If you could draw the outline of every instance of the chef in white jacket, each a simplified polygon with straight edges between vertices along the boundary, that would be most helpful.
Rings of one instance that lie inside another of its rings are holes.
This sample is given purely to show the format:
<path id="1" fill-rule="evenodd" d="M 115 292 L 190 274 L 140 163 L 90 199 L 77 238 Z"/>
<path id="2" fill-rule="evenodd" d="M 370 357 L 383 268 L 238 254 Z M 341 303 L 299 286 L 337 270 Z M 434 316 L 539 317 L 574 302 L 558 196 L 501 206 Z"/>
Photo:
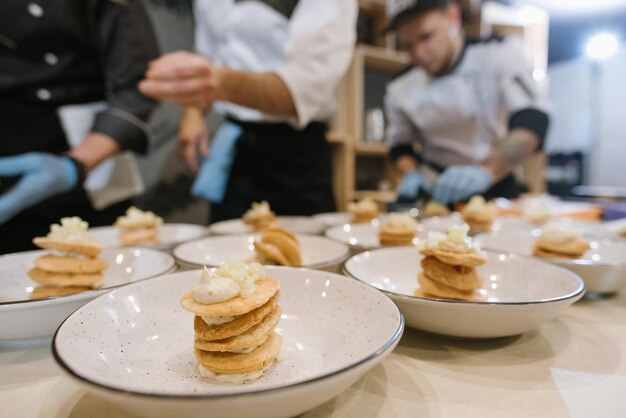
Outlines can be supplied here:
<path id="1" fill-rule="evenodd" d="M 211 222 L 240 217 L 254 201 L 267 200 L 276 212 L 283 215 L 306 215 L 335 210 L 332 191 L 330 149 L 325 137 L 326 123 L 336 109 L 336 90 L 341 78 L 348 68 L 354 48 L 357 4 L 355 0 L 196 0 L 194 10 L 196 25 L 196 46 L 198 53 L 179 52 L 163 56 L 151 64 L 139 88 L 144 94 L 185 107 L 180 136 L 180 151 L 191 170 L 199 170 L 192 192 L 211 201 Z M 211 109 L 227 118 L 209 142 L 203 114 Z"/>
<path id="2" fill-rule="evenodd" d="M 388 87 L 385 104 L 388 126 L 386 136 L 391 148 L 391 156 L 404 178 L 398 189 L 399 198 L 414 201 L 420 193 L 431 195 L 434 200 L 447 204 L 463 201 L 476 194 L 481 194 L 488 198 L 499 197 L 516 198 L 523 190 L 512 175 L 512 170 L 542 147 L 548 124 L 548 116 L 537 87 L 525 63 L 521 43 L 515 38 L 468 39 L 462 34 L 460 8 L 449 0 L 389 0 L 388 11 L 391 20 L 390 29 L 395 31 L 399 47 L 410 55 L 411 67 L 392 81 Z"/>

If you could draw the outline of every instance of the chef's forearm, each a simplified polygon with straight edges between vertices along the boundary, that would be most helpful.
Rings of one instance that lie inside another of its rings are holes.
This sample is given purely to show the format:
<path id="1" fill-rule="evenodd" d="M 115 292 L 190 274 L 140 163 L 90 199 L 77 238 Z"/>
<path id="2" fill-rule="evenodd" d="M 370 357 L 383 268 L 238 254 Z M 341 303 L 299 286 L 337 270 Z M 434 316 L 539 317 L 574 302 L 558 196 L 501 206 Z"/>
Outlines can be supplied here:
<path id="1" fill-rule="evenodd" d="M 268 114 L 293 117 L 298 116 L 293 98 L 287 87 L 280 77 L 274 73 L 255 73 L 230 69 L 222 67 L 218 71 L 218 86 L 216 94 L 216 100 L 224 101 L 246 107 L 255 109 Z"/>
<path id="2" fill-rule="evenodd" d="M 118 153 L 120 149 L 118 142 L 106 135 L 98 133 L 90 133 L 79 145 L 71 150 L 68 154 L 82 162 L 84 164 L 88 171 L 91 170 L 107 158 Z"/>
<path id="3" fill-rule="evenodd" d="M 516 128 L 511 131 L 507 140 L 498 147 L 482 164 L 492 175 L 494 183 L 500 181 L 510 174 L 515 167 L 524 161 L 535 153 L 540 143 L 539 138 L 536 133 L 528 129 L 522 128 Z"/>

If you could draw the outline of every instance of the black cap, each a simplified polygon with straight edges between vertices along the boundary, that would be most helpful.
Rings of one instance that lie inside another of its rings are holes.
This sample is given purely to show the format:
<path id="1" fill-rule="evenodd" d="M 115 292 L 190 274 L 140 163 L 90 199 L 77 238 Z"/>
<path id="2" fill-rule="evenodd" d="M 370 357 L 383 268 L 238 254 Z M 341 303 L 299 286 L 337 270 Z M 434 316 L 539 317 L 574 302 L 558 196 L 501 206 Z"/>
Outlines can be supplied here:
<path id="1" fill-rule="evenodd" d="M 434 9 L 438 9 L 445 8 L 454 2 L 451 0 L 387 0 L 387 15 L 390 21 L 389 25 L 386 29 L 386 31 L 392 31 L 396 30 L 399 24 L 406 19 Z"/>

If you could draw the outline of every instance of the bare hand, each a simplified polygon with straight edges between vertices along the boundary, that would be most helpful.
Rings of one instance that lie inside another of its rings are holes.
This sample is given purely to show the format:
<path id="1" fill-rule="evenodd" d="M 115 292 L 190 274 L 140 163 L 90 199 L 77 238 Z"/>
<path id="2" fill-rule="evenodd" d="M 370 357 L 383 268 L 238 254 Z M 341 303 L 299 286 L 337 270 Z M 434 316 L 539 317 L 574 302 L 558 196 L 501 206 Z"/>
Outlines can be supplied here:
<path id="1" fill-rule="evenodd" d="M 178 140 L 180 157 L 191 172 L 196 173 L 199 168 L 199 154 L 206 157 L 209 153 L 209 136 L 207 127 L 202 112 L 195 108 L 188 108 L 184 112 L 179 129 Z"/>
<path id="2" fill-rule="evenodd" d="M 146 78 L 139 83 L 139 90 L 144 94 L 155 99 L 172 103 L 185 107 L 192 106 L 204 110 L 211 106 L 215 98 L 216 90 L 218 86 L 217 73 L 216 69 L 210 61 L 197 54 L 184 51 L 180 51 L 164 55 L 158 59 L 151 62 L 145 75 Z"/>

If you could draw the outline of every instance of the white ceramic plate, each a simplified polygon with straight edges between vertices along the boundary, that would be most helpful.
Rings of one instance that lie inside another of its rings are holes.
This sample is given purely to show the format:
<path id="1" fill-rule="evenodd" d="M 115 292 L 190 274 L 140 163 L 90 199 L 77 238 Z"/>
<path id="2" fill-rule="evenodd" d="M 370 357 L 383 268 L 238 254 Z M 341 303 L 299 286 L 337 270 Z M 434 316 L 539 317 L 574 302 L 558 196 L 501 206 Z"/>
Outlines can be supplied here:
<path id="1" fill-rule="evenodd" d="M 329 213 L 324 213 L 313 215 L 313 218 L 322 222 L 328 227 L 345 224 L 350 222 L 352 218 L 352 214 L 345 212 L 327 212 Z"/>
<path id="2" fill-rule="evenodd" d="M 170 249 L 181 243 L 200 238 L 208 234 L 208 228 L 204 226 L 193 224 L 172 223 L 160 225 L 158 238 L 160 242 L 156 244 L 147 245 L 143 247 L 158 249 Z M 112 226 L 106 227 L 98 227 L 90 228 L 88 232 L 89 236 L 97 240 L 106 248 L 119 248 L 124 246 L 118 241 L 119 229 Z"/>
<path id="3" fill-rule="evenodd" d="M 417 280 L 422 256 L 414 249 L 406 247 L 398 247 L 368 251 L 352 257 L 345 263 L 344 268 L 347 274 L 383 291 L 394 300 L 404 315 L 408 326 L 435 333 L 465 338 L 493 338 L 520 334 L 532 330 L 553 317 L 580 298 L 584 292 L 584 282 L 572 272 L 538 260 L 499 253 L 488 253 L 488 262 L 478 269 L 484 281 L 484 302 L 469 302 L 422 298 L 413 296 L 419 287 Z"/>
<path id="4" fill-rule="evenodd" d="M 376 219 L 369 223 L 336 225 L 327 229 L 325 235 L 332 240 L 347 245 L 354 250 L 358 251 L 372 249 L 381 247 L 379 239 L 379 232 L 380 220 Z M 423 235 L 420 227 L 413 244 L 418 244 L 419 237 Z"/>
<path id="5" fill-rule="evenodd" d="M 240 235 L 214 236 L 182 244 L 174 249 L 174 255 L 180 262 L 197 267 L 204 265 L 215 267 L 227 260 L 248 260 L 254 258 L 255 254 L 253 242 L 261 236 L 257 234 L 253 235 Z M 330 269 L 339 267 L 349 254 L 349 250 L 347 246 L 319 236 L 296 234 L 301 246 L 304 266 L 317 269 Z"/>
<path id="6" fill-rule="evenodd" d="M 289 216 L 278 216 L 276 220 L 279 226 L 293 233 L 317 235 L 322 233 L 326 229 L 326 225 L 322 221 L 314 219 L 311 217 Z M 253 232 L 252 228 L 244 223 L 241 219 L 234 219 L 215 223 L 210 226 L 210 233 L 218 235 L 236 235 L 247 234 Z"/>
<path id="7" fill-rule="evenodd" d="M 0 257 L 0 340 L 26 339 L 50 336 L 64 319 L 79 306 L 112 288 L 170 272 L 176 267 L 172 255 L 150 249 L 129 248 L 117 250 L 113 249 L 104 250 L 100 257 L 110 265 L 105 271 L 101 289 L 65 296 L 61 296 L 42 299 L 29 299 L 32 291 L 37 285 L 25 273 L 34 266 L 33 260 L 46 252 L 34 251 L 6 255 Z"/>
<path id="8" fill-rule="evenodd" d="M 53 353 L 60 366 L 89 389 L 139 415 L 151 417 L 171 416 L 186 417 L 248 417 L 255 418 L 296 416 L 338 395 L 391 352 L 398 342 L 403 330 L 403 319 L 395 305 L 380 292 L 355 280 L 331 273 L 304 269 L 277 267 L 266 267 L 266 273 L 280 280 L 282 317 L 276 330 L 285 338 L 280 359 L 259 380 L 245 384 L 219 384 L 200 378 L 193 352 L 193 315 L 179 307 L 179 297 L 191 289 L 200 277 L 200 269 L 165 276 L 120 288 L 85 305 L 70 316 L 57 331 L 53 341 Z"/>
<path id="9" fill-rule="evenodd" d="M 590 243 L 591 249 L 585 253 L 581 259 L 575 260 L 552 258 L 543 258 L 541 259 L 571 270 L 581 276 L 585 281 L 588 292 L 611 293 L 626 287 L 626 243 L 604 239 L 596 239 L 586 236 Z M 534 245 L 540 232 L 539 228 L 528 232 L 506 233 L 496 233 L 480 235 L 475 238 L 484 248 L 499 251 L 527 256 L 532 256 Z"/>

